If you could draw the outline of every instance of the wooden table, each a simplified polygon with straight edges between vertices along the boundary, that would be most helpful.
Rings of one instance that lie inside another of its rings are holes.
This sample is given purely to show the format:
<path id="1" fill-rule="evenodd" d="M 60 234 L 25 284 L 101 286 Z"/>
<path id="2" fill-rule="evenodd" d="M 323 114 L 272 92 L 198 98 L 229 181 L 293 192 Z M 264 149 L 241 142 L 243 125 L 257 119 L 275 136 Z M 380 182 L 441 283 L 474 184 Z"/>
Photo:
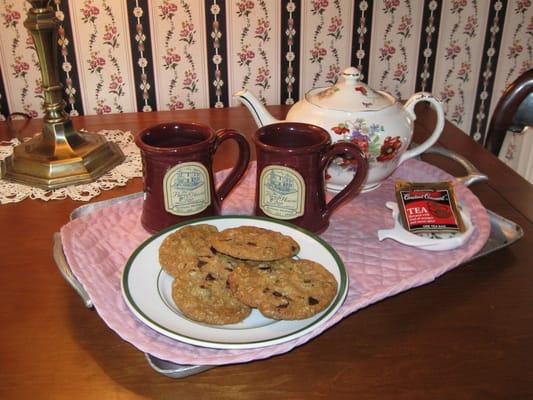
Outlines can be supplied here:
<path id="1" fill-rule="evenodd" d="M 80 299 L 59 274 L 52 257 L 52 234 L 67 222 L 70 211 L 83 204 L 71 200 L 51 201 L 29 200 L 0 206 L 0 255 L 0 399 L 121 399 L 144 398 L 214 399 L 275 398 L 312 399 L 316 398 L 349 399 L 385 398 L 422 399 L 518 399 L 533 398 L 533 278 L 532 247 L 533 189 L 530 185 L 452 125 L 448 123 L 440 143 L 468 157 L 491 181 L 471 187 L 485 206 L 520 224 L 526 236 L 514 245 L 450 271 L 433 283 L 401 294 L 355 313 L 310 342 L 284 355 L 246 364 L 221 367 L 181 380 L 174 380 L 158 374 L 149 368 L 142 353 L 111 331 L 94 311 L 87 310 Z M 254 121 L 242 107 L 232 109 L 145 113 L 74 118 L 75 126 L 93 131 L 117 128 L 134 132 L 156 123 L 175 120 L 199 121 L 217 128 L 231 126 L 249 134 L 255 130 Z M 135 179 L 125 187 L 106 192 L 92 201 L 98 201 L 142 190 L 142 180 Z M 415 130 L 418 141 L 428 133 L 433 115 L 422 107 Z M 217 168 L 229 167 L 235 151 L 231 144 L 225 145 L 217 160 Z M 462 173 L 449 161 L 432 157 L 431 161 L 454 173 Z M 40 129 L 40 121 L 33 121 L 24 131 L 30 135 Z M 275 116 L 282 117 L 287 108 L 270 107 Z M 0 138 L 8 135 L 5 123 L 0 123 Z"/>

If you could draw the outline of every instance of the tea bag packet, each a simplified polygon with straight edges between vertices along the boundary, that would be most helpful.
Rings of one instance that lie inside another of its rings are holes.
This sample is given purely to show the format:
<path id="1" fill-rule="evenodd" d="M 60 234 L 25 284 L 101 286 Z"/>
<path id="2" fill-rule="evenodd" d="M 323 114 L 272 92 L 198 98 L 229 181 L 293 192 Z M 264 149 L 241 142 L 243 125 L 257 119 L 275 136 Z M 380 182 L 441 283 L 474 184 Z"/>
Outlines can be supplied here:
<path id="1" fill-rule="evenodd" d="M 432 182 L 418 183 L 402 181 L 395 182 L 395 188 L 399 211 L 404 228 L 410 232 L 416 234 L 461 233 L 465 232 L 465 227 L 458 208 L 455 192 L 451 182 Z"/>

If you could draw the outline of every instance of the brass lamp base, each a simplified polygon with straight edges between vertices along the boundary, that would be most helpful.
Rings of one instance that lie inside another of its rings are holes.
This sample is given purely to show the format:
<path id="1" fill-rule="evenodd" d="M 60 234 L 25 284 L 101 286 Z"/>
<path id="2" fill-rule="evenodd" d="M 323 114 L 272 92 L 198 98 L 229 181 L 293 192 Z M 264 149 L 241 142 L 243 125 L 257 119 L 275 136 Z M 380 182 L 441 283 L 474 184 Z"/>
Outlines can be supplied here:
<path id="1" fill-rule="evenodd" d="M 42 133 L 15 147 L 12 155 L 6 158 L 2 164 L 2 178 L 8 180 L 45 189 L 57 189 L 65 186 L 91 182 L 124 160 L 124 155 L 115 143 L 107 142 L 104 136 L 77 132 L 73 127 L 68 114 L 64 111 L 65 103 L 62 98 L 62 86 L 59 80 L 57 57 L 57 29 L 59 24 L 50 0 L 28 0 L 32 5 L 24 25 L 32 36 L 39 61 L 44 93 L 44 112 Z"/>
<path id="2" fill-rule="evenodd" d="M 69 136 L 69 140 L 59 145 L 55 152 L 44 139 L 41 133 L 30 140 L 15 147 L 12 154 L 4 160 L 4 172 L 2 178 L 8 180 L 45 189 L 56 189 L 66 186 L 92 182 L 123 161 L 125 157 L 118 145 L 112 142 L 107 142 L 104 136 L 87 133 L 72 132 Z"/>

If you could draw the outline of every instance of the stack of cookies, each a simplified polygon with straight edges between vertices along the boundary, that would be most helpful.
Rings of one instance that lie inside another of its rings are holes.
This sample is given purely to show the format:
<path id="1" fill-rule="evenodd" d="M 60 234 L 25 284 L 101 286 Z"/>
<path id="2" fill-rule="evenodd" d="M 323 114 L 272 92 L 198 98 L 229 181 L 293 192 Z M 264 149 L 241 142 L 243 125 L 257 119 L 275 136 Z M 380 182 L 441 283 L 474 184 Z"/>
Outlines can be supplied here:
<path id="1" fill-rule="evenodd" d="M 159 250 L 159 260 L 164 271 L 173 276 L 172 296 L 176 305 L 186 317 L 196 321 L 217 325 L 237 323 L 246 318 L 253 308 L 257 308 L 265 317 L 281 320 L 303 319 L 311 317 L 326 308 L 337 293 L 337 282 L 333 275 L 321 265 L 313 261 L 293 258 L 300 250 L 298 243 L 292 238 L 277 232 L 253 226 L 241 226 L 220 231 L 214 226 L 206 224 L 186 226 L 166 237 Z"/>

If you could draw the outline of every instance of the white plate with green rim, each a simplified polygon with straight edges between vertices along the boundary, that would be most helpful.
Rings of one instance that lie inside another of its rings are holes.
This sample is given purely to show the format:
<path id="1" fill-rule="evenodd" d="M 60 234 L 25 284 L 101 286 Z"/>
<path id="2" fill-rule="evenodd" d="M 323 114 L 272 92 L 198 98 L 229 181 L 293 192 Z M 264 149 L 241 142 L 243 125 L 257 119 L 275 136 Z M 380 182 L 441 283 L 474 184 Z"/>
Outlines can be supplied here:
<path id="1" fill-rule="evenodd" d="M 204 347 L 223 349 L 240 349 L 255 348 L 278 344 L 303 336 L 326 322 L 341 306 L 347 294 L 348 286 L 348 276 L 342 260 L 332 247 L 316 235 L 290 224 L 257 217 L 235 216 L 221 216 L 204 218 L 173 226 L 153 236 L 140 245 L 130 257 L 123 272 L 122 281 L 122 293 L 127 305 L 139 320 L 156 331 L 175 340 Z M 300 320 L 280 321 L 266 318 L 256 309 L 244 320 L 236 324 L 226 325 L 211 325 L 194 321 L 184 316 L 172 300 L 172 284 L 173 278 L 162 270 L 158 260 L 159 248 L 164 239 L 170 234 L 186 225 L 193 225 L 201 223 L 215 225 L 219 230 L 246 225 L 269 229 L 290 236 L 299 243 L 301 249 L 297 257 L 312 260 L 319 263 L 332 273 L 338 283 L 337 294 L 327 308 L 311 318 Z"/>

